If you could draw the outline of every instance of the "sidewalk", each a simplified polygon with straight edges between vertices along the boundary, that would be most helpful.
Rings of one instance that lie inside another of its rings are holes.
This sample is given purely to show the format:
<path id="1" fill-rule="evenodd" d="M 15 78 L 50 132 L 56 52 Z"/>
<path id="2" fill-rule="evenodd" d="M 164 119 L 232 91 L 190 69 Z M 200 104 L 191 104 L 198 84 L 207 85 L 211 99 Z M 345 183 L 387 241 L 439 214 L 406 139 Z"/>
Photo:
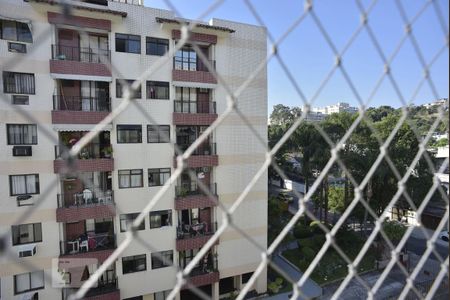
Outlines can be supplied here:
<path id="1" fill-rule="evenodd" d="M 415 226 L 415 227 L 411 234 L 411 237 L 415 237 L 414 238 L 427 240 L 426 233 L 425 235 L 424 231 L 431 237 L 434 233 L 435 231 L 422 226 Z M 436 239 L 436 244 L 448 247 L 449 245 L 449 243 L 444 241 L 440 239 Z"/>

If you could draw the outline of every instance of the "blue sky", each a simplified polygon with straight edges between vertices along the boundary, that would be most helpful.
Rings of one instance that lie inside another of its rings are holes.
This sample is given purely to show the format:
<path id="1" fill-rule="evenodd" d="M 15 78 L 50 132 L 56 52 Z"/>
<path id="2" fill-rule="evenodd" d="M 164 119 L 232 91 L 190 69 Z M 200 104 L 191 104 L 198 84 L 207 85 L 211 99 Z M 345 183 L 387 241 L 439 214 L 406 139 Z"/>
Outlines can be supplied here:
<path id="1" fill-rule="evenodd" d="M 325 76 L 331 69 L 335 61 L 333 53 L 315 24 L 312 17 L 308 16 L 286 39 L 279 47 L 280 54 L 307 98 L 312 97 Z M 383 71 L 383 63 L 368 35 L 364 29 L 344 55 L 342 62 L 362 99 L 366 101 Z M 314 10 L 339 51 L 341 50 L 360 24 L 360 16 L 356 1 L 319 0 L 314 2 Z M 386 56 L 390 56 L 404 34 L 404 25 L 394 0 L 380 0 L 373 8 L 368 19 L 373 32 Z M 281 36 L 303 12 L 303 1 L 285 0 L 251 0 L 275 40 Z M 410 100 L 416 87 L 423 76 L 423 70 L 414 50 L 412 42 L 408 38 L 398 53 L 391 66 L 392 73 L 405 99 Z M 420 46 L 425 61 L 429 62 L 445 44 L 445 36 L 437 19 L 434 7 L 430 5 L 412 27 L 417 42 Z M 290 106 L 303 104 L 276 59 L 272 59 L 268 66 L 269 111 L 274 104 L 282 103 Z M 344 79 L 341 72 L 337 71 L 327 85 L 318 96 L 313 106 L 322 106 L 342 101 L 358 106 L 357 99 Z M 242 0 L 225 0 L 223 4 L 204 19 L 206 21 L 213 17 L 253 24 L 259 24 Z M 449 53 L 446 47 L 429 71 L 439 98 L 448 98 L 449 90 Z M 215 0 L 171 0 L 185 18 L 198 18 Z M 389 105 L 397 107 L 402 105 L 390 81 L 386 78 L 370 103 L 370 106 Z M 402 0 L 408 18 L 412 19 L 427 0 Z M 424 84 L 413 103 L 418 104 L 430 102 L 435 98 L 428 84 Z M 449 5 L 447 0 L 438 0 L 448 33 L 448 17 Z M 145 0 L 145 5 L 160 8 L 168 8 L 162 0 Z M 367 8 L 371 1 L 361 0 Z"/>

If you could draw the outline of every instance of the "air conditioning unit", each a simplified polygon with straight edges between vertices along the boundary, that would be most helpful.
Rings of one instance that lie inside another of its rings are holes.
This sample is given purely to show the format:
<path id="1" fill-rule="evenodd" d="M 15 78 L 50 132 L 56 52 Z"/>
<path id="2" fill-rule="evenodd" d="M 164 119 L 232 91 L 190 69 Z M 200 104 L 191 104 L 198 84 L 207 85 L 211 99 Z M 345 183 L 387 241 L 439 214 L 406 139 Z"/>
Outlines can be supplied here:
<path id="1" fill-rule="evenodd" d="M 32 147 L 30 146 L 14 146 L 13 149 L 13 156 L 32 156 Z"/>
<path id="2" fill-rule="evenodd" d="M 27 257 L 36 255 L 36 244 L 28 244 L 24 245 L 18 246 L 18 256 L 21 257 Z"/>
<path id="3" fill-rule="evenodd" d="M 27 206 L 34 205 L 34 200 L 32 196 L 30 195 L 20 195 L 16 197 L 17 201 L 17 205 L 20 206 Z"/>

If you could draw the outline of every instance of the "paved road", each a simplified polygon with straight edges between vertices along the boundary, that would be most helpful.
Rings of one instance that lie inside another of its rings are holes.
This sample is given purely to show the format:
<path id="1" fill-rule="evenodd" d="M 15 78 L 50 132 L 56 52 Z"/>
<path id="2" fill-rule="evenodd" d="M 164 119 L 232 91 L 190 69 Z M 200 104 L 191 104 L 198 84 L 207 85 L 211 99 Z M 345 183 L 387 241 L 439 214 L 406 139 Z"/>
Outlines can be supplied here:
<path id="1" fill-rule="evenodd" d="M 419 238 L 415 237 L 410 237 L 407 243 L 407 247 L 408 251 L 412 252 L 418 255 L 422 255 L 425 251 L 427 247 L 426 240 L 424 239 Z M 449 248 L 447 243 L 447 246 L 446 246 L 439 242 L 435 244 L 435 248 L 437 251 L 441 256 L 441 257 L 445 259 L 449 254 Z M 434 255 L 435 254 L 431 254 L 431 258 L 436 259 Z"/>

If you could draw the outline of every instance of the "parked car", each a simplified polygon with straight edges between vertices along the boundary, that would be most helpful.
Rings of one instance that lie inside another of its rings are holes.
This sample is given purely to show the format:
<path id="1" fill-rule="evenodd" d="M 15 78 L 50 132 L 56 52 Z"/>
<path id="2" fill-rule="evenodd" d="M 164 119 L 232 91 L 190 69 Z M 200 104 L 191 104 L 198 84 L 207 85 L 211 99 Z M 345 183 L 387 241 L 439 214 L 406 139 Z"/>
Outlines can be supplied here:
<path id="1" fill-rule="evenodd" d="M 439 239 L 440 239 L 447 242 L 449 241 L 449 232 L 447 231 L 442 231 L 439 235 Z"/>

